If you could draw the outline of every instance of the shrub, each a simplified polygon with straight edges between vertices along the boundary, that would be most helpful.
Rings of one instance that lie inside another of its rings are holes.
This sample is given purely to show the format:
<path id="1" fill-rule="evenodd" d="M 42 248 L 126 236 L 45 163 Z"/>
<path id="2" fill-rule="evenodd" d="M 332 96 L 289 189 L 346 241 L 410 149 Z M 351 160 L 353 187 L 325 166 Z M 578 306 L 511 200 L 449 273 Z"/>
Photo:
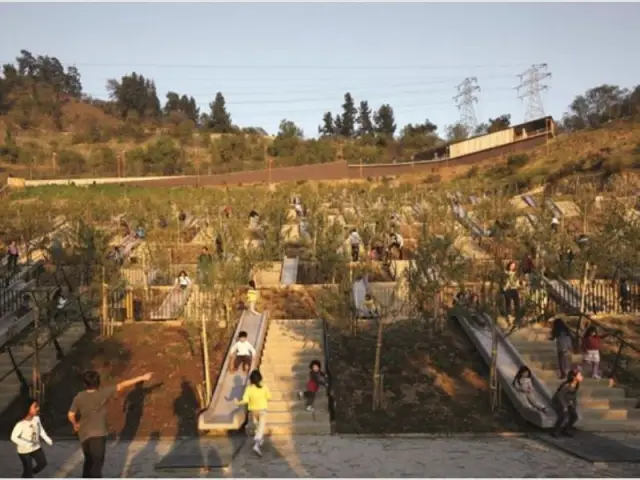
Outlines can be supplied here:
<path id="1" fill-rule="evenodd" d="M 519 154 L 517 155 L 510 155 L 507 160 L 507 165 L 512 171 L 525 165 L 529 160 L 528 155 L 524 154 Z"/>
<path id="2" fill-rule="evenodd" d="M 63 150 L 57 154 L 57 161 L 60 171 L 66 174 L 75 175 L 83 173 L 86 171 L 87 163 L 86 158 L 78 152 L 71 150 Z"/>

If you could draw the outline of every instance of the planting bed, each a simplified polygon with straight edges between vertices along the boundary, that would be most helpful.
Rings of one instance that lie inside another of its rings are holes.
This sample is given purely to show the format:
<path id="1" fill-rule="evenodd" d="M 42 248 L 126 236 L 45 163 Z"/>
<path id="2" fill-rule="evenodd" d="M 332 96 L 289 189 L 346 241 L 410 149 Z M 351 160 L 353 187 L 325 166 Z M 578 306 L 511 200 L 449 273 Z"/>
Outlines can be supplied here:
<path id="1" fill-rule="evenodd" d="M 402 322 L 386 326 L 383 335 L 381 372 L 384 376 L 384 407 L 377 411 L 372 410 L 373 371 L 376 345 L 376 328 L 365 326 L 355 337 L 337 328 L 332 328 L 330 339 L 331 361 L 330 365 L 333 376 L 333 390 L 336 400 L 336 420 L 338 433 L 384 434 L 399 433 L 455 433 L 509 431 L 523 431 L 531 428 L 523 422 L 504 396 L 502 409 L 491 413 L 488 386 L 488 368 L 458 326 L 451 321 L 445 333 L 431 337 L 424 324 L 413 322 Z"/>
<path id="2" fill-rule="evenodd" d="M 69 356 L 55 368 L 48 379 L 45 402 L 42 408 L 42 420 L 50 434 L 56 436 L 72 436 L 73 432 L 67 419 L 67 413 L 73 398 L 82 388 L 81 375 L 85 370 L 94 369 L 100 372 L 104 386 L 148 372 L 154 372 L 154 378 L 141 388 L 134 388 L 115 396 L 108 404 L 108 424 L 110 433 L 123 439 L 146 438 L 153 432 L 158 432 L 162 437 L 197 436 L 197 418 L 200 408 L 197 389 L 204 379 L 200 337 L 195 331 L 190 334 L 186 328 L 174 328 L 161 325 L 134 325 L 121 326 L 113 337 L 103 340 L 90 336 L 84 337 Z M 209 345 L 212 379 L 217 379 L 229 341 L 228 334 L 221 331 L 219 335 L 212 335 Z M 0 416 L 0 430 L 6 439 L 20 414 L 21 402 L 17 402 Z"/>

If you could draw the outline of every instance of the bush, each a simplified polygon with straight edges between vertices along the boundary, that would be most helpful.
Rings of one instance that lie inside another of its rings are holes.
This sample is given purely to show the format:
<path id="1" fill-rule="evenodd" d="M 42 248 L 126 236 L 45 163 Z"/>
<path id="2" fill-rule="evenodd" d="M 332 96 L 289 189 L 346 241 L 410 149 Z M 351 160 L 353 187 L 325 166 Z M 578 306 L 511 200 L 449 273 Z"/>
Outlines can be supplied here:
<path id="1" fill-rule="evenodd" d="M 60 171 L 66 174 L 75 175 L 85 173 L 87 165 L 86 158 L 78 152 L 71 150 L 63 150 L 57 154 L 57 161 Z"/>
<path id="2" fill-rule="evenodd" d="M 466 173 L 465 176 L 467 178 L 473 178 L 479 175 L 479 168 L 477 165 L 473 165 Z"/>
<path id="3" fill-rule="evenodd" d="M 520 154 L 516 155 L 510 155 L 507 160 L 507 166 L 513 170 L 521 167 L 525 165 L 529 160 L 528 155 L 524 154 Z"/>

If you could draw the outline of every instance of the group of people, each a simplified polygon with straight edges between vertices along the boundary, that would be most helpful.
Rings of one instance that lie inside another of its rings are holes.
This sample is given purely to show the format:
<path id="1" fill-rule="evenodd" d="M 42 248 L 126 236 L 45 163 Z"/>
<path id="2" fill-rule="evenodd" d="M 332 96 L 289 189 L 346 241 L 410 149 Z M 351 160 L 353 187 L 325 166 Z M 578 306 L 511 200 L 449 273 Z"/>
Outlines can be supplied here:
<path id="1" fill-rule="evenodd" d="M 396 231 L 391 231 L 388 235 L 388 242 L 379 242 L 372 245 L 369 252 L 369 259 L 376 261 L 384 261 L 387 254 L 395 250 L 400 260 L 403 260 L 403 254 L 404 240 L 401 234 Z M 351 248 L 351 260 L 354 262 L 358 262 L 364 247 L 364 244 L 361 236 L 358 232 L 356 228 L 352 228 L 348 236 L 347 241 Z"/>
<path id="2" fill-rule="evenodd" d="M 258 360 L 255 348 L 248 340 L 247 332 L 240 331 L 237 340 L 230 350 L 231 360 L 231 371 L 235 372 L 241 369 L 244 374 L 249 373 L 249 385 L 245 388 L 242 398 L 233 400 L 238 405 L 246 405 L 255 427 L 253 450 L 257 455 L 262 456 L 262 450 L 267 423 L 268 407 L 271 396 L 268 386 L 264 385 L 262 375 L 257 368 L 252 370 Z M 309 374 L 305 390 L 298 392 L 297 396 L 301 401 L 305 401 L 305 410 L 312 413 L 315 409 L 314 404 L 320 388 L 328 386 L 328 377 L 322 370 L 322 366 L 320 360 L 312 360 L 309 365 Z"/>
<path id="3" fill-rule="evenodd" d="M 84 457 L 82 478 L 101 478 L 105 459 L 108 431 L 106 420 L 107 411 L 106 404 L 114 395 L 140 383 L 150 381 L 152 374 L 148 373 L 111 386 L 101 387 L 100 375 L 94 371 L 87 371 L 83 377 L 85 389 L 75 396 L 69 409 L 68 419 L 80 442 Z M 47 459 L 41 445 L 41 439 L 49 445 L 53 444 L 43 425 L 39 415 L 40 407 L 38 400 L 30 399 L 25 403 L 25 412 L 21 420 L 17 422 L 12 431 L 10 438 L 17 448 L 17 453 L 22 465 L 22 478 L 32 478 L 47 466 Z"/>

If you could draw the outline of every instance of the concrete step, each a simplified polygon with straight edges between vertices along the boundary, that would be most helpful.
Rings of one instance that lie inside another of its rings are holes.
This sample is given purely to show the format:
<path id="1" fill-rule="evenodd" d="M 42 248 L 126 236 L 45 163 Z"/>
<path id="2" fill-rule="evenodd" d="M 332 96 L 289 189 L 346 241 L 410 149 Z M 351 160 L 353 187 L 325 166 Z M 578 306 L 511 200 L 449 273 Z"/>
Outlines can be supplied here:
<path id="1" fill-rule="evenodd" d="M 635 409 L 638 404 L 638 399 L 628 397 L 624 398 L 595 398 L 583 397 L 579 395 L 578 400 L 578 405 L 579 409 L 590 409 L 594 410 L 603 409 Z"/>
<path id="2" fill-rule="evenodd" d="M 278 373 L 267 370 L 261 370 L 264 380 L 270 384 L 288 382 L 288 383 L 295 382 L 305 382 L 305 386 L 310 376 L 307 374 L 298 375 L 284 372 Z"/>
<path id="3" fill-rule="evenodd" d="M 284 338 L 289 338 L 293 339 L 300 338 L 324 338 L 324 331 L 321 329 L 306 329 L 291 327 L 270 327 L 268 331 L 268 336 L 276 336 Z"/>
<path id="4" fill-rule="evenodd" d="M 307 378 L 297 378 L 299 379 L 287 380 L 274 380 L 268 383 L 267 383 L 265 379 L 265 384 L 267 384 L 271 390 L 286 391 L 297 392 L 305 390 L 307 382 Z"/>
<path id="5" fill-rule="evenodd" d="M 284 363 L 265 362 L 261 362 L 260 366 L 260 370 L 263 375 L 268 373 L 277 374 L 301 376 L 308 378 L 309 372 L 308 363 L 306 364 L 297 363 L 293 365 L 289 362 Z"/>
<path id="6" fill-rule="evenodd" d="M 546 371 L 554 371 L 557 375 L 558 364 L 557 355 L 552 355 L 530 354 L 521 354 L 522 357 L 530 368 L 535 368 Z M 570 364 L 580 363 L 583 357 L 579 355 L 570 355 L 569 360 Z"/>
<path id="7" fill-rule="evenodd" d="M 575 425 L 582 430 L 592 432 L 640 432 L 640 421 L 635 419 L 611 420 L 602 420 L 586 419 L 581 420 Z"/>
<path id="8" fill-rule="evenodd" d="M 624 389 L 620 388 L 611 388 L 607 386 L 607 384 L 596 385 L 582 384 L 578 394 L 580 398 L 585 399 L 589 398 L 600 399 L 622 399 L 626 398 L 626 393 Z M 562 381 L 557 379 L 545 382 L 550 393 L 553 395 Z"/>
<path id="9" fill-rule="evenodd" d="M 509 338 L 509 340 L 517 351 L 521 354 L 530 353 L 556 354 L 557 350 L 555 342 L 532 342 L 527 340 L 519 339 L 517 340 Z"/>
<path id="10" fill-rule="evenodd" d="M 271 400 L 269 403 L 269 413 L 274 412 L 281 412 L 304 411 L 306 405 L 304 399 L 299 401 L 296 397 L 296 400 Z M 321 390 L 318 394 L 314 403 L 315 412 L 321 412 L 328 413 L 328 398 Z"/>
<path id="11" fill-rule="evenodd" d="M 271 393 L 271 399 L 270 404 L 276 402 L 283 402 L 300 403 L 300 400 L 298 398 L 298 392 L 305 388 L 296 389 L 292 388 L 283 389 L 274 387 L 270 385 L 269 386 Z M 327 402 L 326 392 L 325 394 L 321 389 L 316 398 L 316 404 L 319 405 Z"/>
<path id="12" fill-rule="evenodd" d="M 331 424 L 327 421 L 297 421 L 294 423 L 289 423 L 285 422 L 281 423 L 268 421 L 267 426 L 267 435 L 272 436 L 312 435 L 331 435 Z"/>
<path id="13" fill-rule="evenodd" d="M 630 408 L 632 409 L 584 409 L 580 410 L 580 414 L 585 421 L 590 420 L 638 420 L 640 425 L 640 409 Z"/>
<path id="14" fill-rule="evenodd" d="M 330 419 L 328 411 L 317 410 L 313 412 L 308 412 L 303 409 L 288 411 L 273 411 L 270 409 L 268 413 L 268 421 L 280 424 L 290 423 L 294 424 L 306 422 L 323 423 L 330 424 Z"/>
<path id="15" fill-rule="evenodd" d="M 262 361 L 268 361 L 284 363 L 288 361 L 290 365 L 299 364 L 303 364 L 308 366 L 311 361 L 316 359 L 321 360 L 324 356 L 324 350 L 320 348 L 310 348 L 303 350 L 286 350 L 274 348 L 270 348 L 269 348 L 268 344 L 262 353 Z"/>
<path id="16" fill-rule="evenodd" d="M 265 349 L 272 349 L 296 350 L 320 349 L 324 348 L 322 340 L 311 339 L 303 340 L 285 340 L 277 338 L 267 337 L 267 341 Z"/>
<path id="17" fill-rule="evenodd" d="M 270 323 L 270 328 L 293 328 L 304 329 L 302 328 L 311 329 L 323 329 L 323 324 L 322 320 L 318 319 L 271 319 L 269 323 Z"/>

